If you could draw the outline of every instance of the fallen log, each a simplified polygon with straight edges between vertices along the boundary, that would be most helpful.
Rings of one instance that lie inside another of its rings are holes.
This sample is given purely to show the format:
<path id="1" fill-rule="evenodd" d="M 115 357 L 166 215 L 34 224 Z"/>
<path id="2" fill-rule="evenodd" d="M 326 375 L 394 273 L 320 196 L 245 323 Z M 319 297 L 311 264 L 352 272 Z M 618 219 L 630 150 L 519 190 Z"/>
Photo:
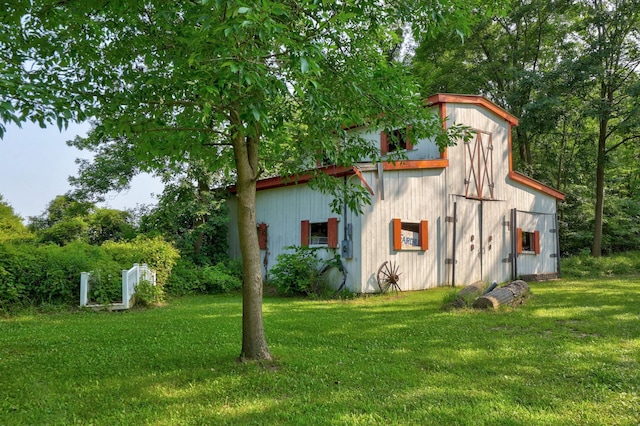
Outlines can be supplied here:
<path id="1" fill-rule="evenodd" d="M 477 298 L 472 305 L 475 308 L 485 309 L 490 308 L 497 309 L 500 305 L 511 304 L 518 301 L 528 294 L 529 290 L 528 284 L 524 281 L 520 280 L 516 280 L 502 287 L 497 288 L 484 295 Z"/>
<path id="2" fill-rule="evenodd" d="M 477 281 L 465 287 L 458 292 L 458 298 L 463 299 L 471 295 L 479 296 L 484 292 L 488 285 L 488 283 L 481 281 Z"/>

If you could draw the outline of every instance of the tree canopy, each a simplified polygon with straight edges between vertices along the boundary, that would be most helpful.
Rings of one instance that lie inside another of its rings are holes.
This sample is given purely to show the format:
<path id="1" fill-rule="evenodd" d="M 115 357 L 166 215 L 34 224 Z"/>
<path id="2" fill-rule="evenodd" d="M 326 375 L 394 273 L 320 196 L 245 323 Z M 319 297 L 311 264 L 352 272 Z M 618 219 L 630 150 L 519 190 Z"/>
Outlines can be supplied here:
<path id="1" fill-rule="evenodd" d="M 2 49 L 11 52 L 3 65 L 3 85 L 11 90 L 0 94 L 2 120 L 56 121 L 62 127 L 69 120 L 95 119 L 94 140 L 127 144 L 127 152 L 143 164 L 175 164 L 186 159 L 200 159 L 211 171 L 223 170 L 235 180 L 243 267 L 243 359 L 271 359 L 263 330 L 261 305 L 262 289 L 258 243 L 255 228 L 255 184 L 267 169 L 287 174 L 315 164 L 315 159 L 328 158 L 337 165 L 349 165 L 362 157 L 378 158 L 372 146 L 344 130 L 347 125 L 367 123 L 379 128 L 391 128 L 411 122 L 417 136 L 442 132 L 442 124 L 425 109 L 415 80 L 401 63 L 392 60 L 405 32 L 417 39 L 440 32 L 463 34 L 474 17 L 495 9 L 478 1 L 447 0 L 443 2 L 350 0 L 346 1 L 233 1 L 211 0 L 169 2 L 156 0 L 96 1 L 62 0 L 38 0 L 21 2 L 4 12 Z M 325 178 L 319 187 L 337 196 L 352 194 L 351 207 L 366 200 L 358 190 L 346 191 Z"/>
<path id="2" fill-rule="evenodd" d="M 476 22 L 465 42 L 449 41 L 443 36 L 422 41 L 414 61 L 414 73 L 425 82 L 425 92 L 442 91 L 481 93 L 519 117 L 520 125 L 513 130 L 514 164 L 518 169 L 567 193 L 567 201 L 561 208 L 563 227 L 562 235 L 564 251 L 575 254 L 589 247 L 593 255 L 631 248 L 630 240 L 637 240 L 637 227 L 629 224 L 637 222 L 640 199 L 621 183 L 638 175 L 637 157 L 640 147 L 640 24 L 640 3 L 636 0 L 584 0 L 573 2 L 557 2 L 512 0 L 505 16 L 491 16 Z M 611 199 L 605 204 L 605 195 Z"/>

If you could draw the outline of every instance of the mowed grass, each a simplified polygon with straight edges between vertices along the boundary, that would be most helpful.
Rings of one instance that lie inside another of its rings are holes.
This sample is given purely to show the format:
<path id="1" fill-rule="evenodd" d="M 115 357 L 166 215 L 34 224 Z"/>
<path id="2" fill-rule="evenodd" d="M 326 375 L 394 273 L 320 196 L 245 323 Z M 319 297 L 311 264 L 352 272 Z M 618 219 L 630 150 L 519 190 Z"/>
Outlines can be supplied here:
<path id="1" fill-rule="evenodd" d="M 265 328 L 275 362 L 266 364 L 238 363 L 241 333 L 241 300 L 239 296 L 203 296 L 174 299 L 161 308 L 120 313 L 86 312 L 23 315 L 0 319 L 0 425 L 40 424 L 263 425 L 371 425 L 380 424 L 637 425 L 640 418 L 640 278 L 531 283 L 533 296 L 523 306 L 495 311 L 445 311 L 441 308 L 451 289 L 358 298 L 350 301 L 312 301 L 282 298 L 264 299 Z"/>

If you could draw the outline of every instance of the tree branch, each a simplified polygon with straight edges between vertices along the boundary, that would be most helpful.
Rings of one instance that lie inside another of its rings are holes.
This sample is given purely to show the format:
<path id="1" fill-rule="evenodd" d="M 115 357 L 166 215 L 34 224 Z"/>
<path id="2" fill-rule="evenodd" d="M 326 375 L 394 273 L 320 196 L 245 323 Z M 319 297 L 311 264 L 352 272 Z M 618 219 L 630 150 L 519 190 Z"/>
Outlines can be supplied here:
<path id="1" fill-rule="evenodd" d="M 605 150 L 605 154 L 608 154 L 613 151 L 619 147 L 632 140 L 640 140 L 640 134 L 631 136 L 628 137 L 623 139 L 623 140 L 609 148 Z"/>

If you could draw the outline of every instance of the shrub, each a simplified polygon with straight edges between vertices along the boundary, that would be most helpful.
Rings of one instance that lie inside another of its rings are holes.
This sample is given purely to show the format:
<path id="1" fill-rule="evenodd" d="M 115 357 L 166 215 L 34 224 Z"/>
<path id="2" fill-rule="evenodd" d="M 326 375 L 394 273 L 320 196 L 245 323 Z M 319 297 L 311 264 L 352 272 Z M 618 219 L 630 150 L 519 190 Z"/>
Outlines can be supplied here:
<path id="1" fill-rule="evenodd" d="M 156 285 L 152 285 L 152 283 L 146 280 L 141 280 L 138 284 L 136 288 L 135 297 L 136 304 L 147 307 L 160 303 L 164 301 L 164 293 L 162 287 Z"/>
<path id="2" fill-rule="evenodd" d="M 316 253 L 313 249 L 302 247 L 294 246 L 288 249 L 293 249 L 293 253 L 283 253 L 277 256 L 276 260 L 276 264 L 270 271 L 270 283 L 275 285 L 280 292 L 284 294 L 295 295 L 302 295 L 319 294 L 325 286 L 321 279 L 320 268 L 321 262 Z"/>
<path id="3" fill-rule="evenodd" d="M 121 270 L 131 268 L 133 263 L 147 263 L 151 268 L 157 270 L 158 284 L 165 282 L 179 254 L 172 245 L 159 239 L 148 240 L 140 238 L 128 243 L 109 243 L 102 246 L 93 246 L 77 240 L 61 247 L 54 244 L 40 245 L 8 242 L 0 243 L 0 310 L 7 312 L 15 307 L 26 305 L 40 306 L 44 304 L 53 305 L 77 305 L 79 301 L 80 273 L 93 271 L 93 281 L 89 296 L 98 303 L 109 303 L 121 300 Z"/>
<path id="4" fill-rule="evenodd" d="M 240 290 L 242 286 L 242 281 L 235 276 L 234 276 L 225 263 L 221 262 L 213 266 L 204 267 L 201 272 L 201 281 L 207 293 L 225 293 Z"/>
<path id="5" fill-rule="evenodd" d="M 109 269 L 104 267 L 95 268 L 91 273 L 89 277 L 89 293 L 88 295 L 89 303 L 96 303 L 106 305 L 122 301 L 122 276 L 117 269 Z"/>
<path id="6" fill-rule="evenodd" d="M 130 268 L 135 263 L 141 264 L 146 263 L 152 269 L 156 271 L 156 281 L 157 285 L 163 286 L 167 281 L 176 262 L 179 257 L 179 253 L 171 243 L 167 242 L 160 237 L 150 238 L 139 235 L 134 240 L 117 242 L 107 241 L 101 246 L 110 257 L 126 268 Z"/>
<path id="7" fill-rule="evenodd" d="M 213 266 L 201 267 L 196 265 L 190 260 L 180 258 L 173 269 L 165 288 L 168 294 L 179 296 L 187 294 L 224 293 L 240 290 L 242 285 L 242 275 L 240 262 L 229 260 L 225 262 L 220 262 Z"/>
<path id="8" fill-rule="evenodd" d="M 203 293 L 204 291 L 200 281 L 199 272 L 200 268 L 191 261 L 181 257 L 177 261 L 164 287 L 167 294 L 178 296 L 197 293 Z"/>

